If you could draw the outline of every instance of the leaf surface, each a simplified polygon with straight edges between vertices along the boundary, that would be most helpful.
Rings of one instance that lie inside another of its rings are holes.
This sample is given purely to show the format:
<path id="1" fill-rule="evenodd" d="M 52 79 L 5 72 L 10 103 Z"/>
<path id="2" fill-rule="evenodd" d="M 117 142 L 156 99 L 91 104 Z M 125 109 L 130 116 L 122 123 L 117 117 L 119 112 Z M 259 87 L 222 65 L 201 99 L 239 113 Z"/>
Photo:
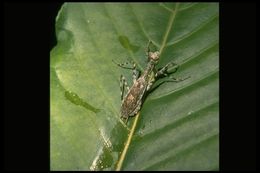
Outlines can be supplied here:
<path id="1" fill-rule="evenodd" d="M 51 66 L 50 70 L 51 78 L 51 151 L 51 170 L 191 170 L 218 170 L 219 164 L 219 49 L 219 32 L 218 3 L 80 3 L 64 3 L 56 19 L 56 33 L 58 44 L 51 52 Z M 146 98 L 139 115 L 131 117 L 127 126 L 121 121 L 119 112 L 121 103 L 120 99 L 119 76 L 123 74 L 131 86 L 132 82 L 132 71 L 118 67 L 111 60 L 122 63 L 129 59 L 136 62 L 139 69 L 143 71 L 146 67 L 145 47 L 150 39 L 161 53 L 158 67 L 162 67 L 169 62 L 174 62 L 180 65 L 178 71 L 170 75 L 177 78 L 191 77 L 181 82 L 166 82 L 160 85 L 161 79 L 155 83 L 156 88 Z"/>

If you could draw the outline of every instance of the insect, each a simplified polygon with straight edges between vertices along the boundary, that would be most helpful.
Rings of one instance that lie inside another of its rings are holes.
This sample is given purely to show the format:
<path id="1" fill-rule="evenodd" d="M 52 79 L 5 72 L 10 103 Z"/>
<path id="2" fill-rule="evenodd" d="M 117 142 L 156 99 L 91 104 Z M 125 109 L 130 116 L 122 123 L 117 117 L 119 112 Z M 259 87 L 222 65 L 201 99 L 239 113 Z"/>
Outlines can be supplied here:
<path id="1" fill-rule="evenodd" d="M 136 64 L 132 61 L 133 67 L 129 67 L 125 66 L 129 63 L 124 63 L 120 64 L 113 61 L 114 63 L 120 67 L 133 70 L 133 84 L 129 89 L 129 87 L 125 78 L 122 74 L 120 78 L 121 100 L 121 102 L 122 100 L 120 113 L 122 118 L 126 120 L 125 123 L 127 123 L 129 117 L 137 114 L 141 108 L 143 102 L 146 95 L 151 89 L 152 85 L 153 87 L 154 82 L 160 78 L 168 76 L 169 73 L 167 72 L 168 68 L 174 66 L 176 70 L 174 71 L 177 71 L 178 65 L 172 62 L 168 63 L 164 67 L 157 70 L 155 67 L 158 62 L 160 58 L 160 54 L 159 51 L 153 51 L 155 52 L 150 51 L 150 46 L 152 42 L 149 40 L 148 44 L 146 48 L 146 54 L 148 62 L 146 67 L 142 75 L 139 75 L 141 71 L 136 68 Z M 188 78 L 182 79 L 171 78 L 166 82 L 176 82 L 181 81 L 186 79 Z M 124 94 L 125 90 L 127 90 L 127 92 L 124 97 Z"/>

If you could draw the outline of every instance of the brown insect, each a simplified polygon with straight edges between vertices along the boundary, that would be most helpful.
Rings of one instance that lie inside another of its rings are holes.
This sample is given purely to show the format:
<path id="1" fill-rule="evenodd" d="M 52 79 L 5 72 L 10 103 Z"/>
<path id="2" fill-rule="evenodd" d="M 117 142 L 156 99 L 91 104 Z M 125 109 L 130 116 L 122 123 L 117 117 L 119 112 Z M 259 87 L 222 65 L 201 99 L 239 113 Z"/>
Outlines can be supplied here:
<path id="1" fill-rule="evenodd" d="M 133 70 L 133 85 L 129 88 L 125 78 L 121 74 L 120 79 L 121 99 L 122 101 L 120 113 L 121 113 L 121 118 L 128 120 L 129 116 L 133 116 L 137 114 L 141 108 L 144 98 L 146 94 L 151 88 L 155 81 L 159 78 L 164 77 L 168 75 L 167 70 L 169 67 L 175 65 L 177 71 L 178 66 L 176 66 L 176 64 L 172 62 L 169 63 L 159 70 L 158 71 L 155 67 L 159 60 L 160 56 L 160 55 L 159 51 L 151 52 L 149 46 L 150 48 L 151 41 L 149 41 L 146 54 L 148 59 L 148 63 L 142 75 L 139 78 L 140 71 L 136 69 L 136 65 L 137 64 L 133 63 L 133 67 L 126 67 L 125 65 L 129 63 L 120 64 L 116 63 L 120 67 Z M 179 79 L 171 78 L 170 82 L 171 81 L 180 81 L 185 79 Z M 124 96 L 125 88 L 127 92 L 124 98 Z"/>

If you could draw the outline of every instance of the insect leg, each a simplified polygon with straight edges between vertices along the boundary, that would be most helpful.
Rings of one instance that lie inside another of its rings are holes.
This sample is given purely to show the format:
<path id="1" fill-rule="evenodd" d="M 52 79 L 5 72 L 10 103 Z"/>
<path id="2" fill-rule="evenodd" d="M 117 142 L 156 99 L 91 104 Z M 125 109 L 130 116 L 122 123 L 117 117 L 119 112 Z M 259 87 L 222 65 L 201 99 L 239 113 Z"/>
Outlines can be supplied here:
<path id="1" fill-rule="evenodd" d="M 158 78 L 168 76 L 168 69 L 171 67 L 175 67 L 173 68 L 174 70 L 174 71 L 170 73 L 173 73 L 177 71 L 179 67 L 176 63 L 171 62 L 169 63 L 162 68 L 157 71 L 155 75 L 155 78 Z"/>
<path id="2" fill-rule="evenodd" d="M 170 77 L 165 79 L 161 81 L 155 85 L 150 85 L 152 86 L 147 85 L 150 87 L 147 87 L 147 91 L 148 89 L 150 93 L 151 92 L 153 91 L 161 85 L 166 82 L 178 82 L 183 81 L 191 77 L 189 76 L 185 78 L 178 78 Z"/>
<path id="3" fill-rule="evenodd" d="M 133 82 L 134 84 L 139 77 L 140 73 L 140 72 L 136 67 L 136 65 L 134 62 L 133 67 L 134 65 L 133 74 Z"/>
<path id="4" fill-rule="evenodd" d="M 178 82 L 183 81 L 191 77 L 189 76 L 188 76 L 184 78 L 178 78 L 170 77 L 166 80 L 163 82 Z"/>
<path id="5" fill-rule="evenodd" d="M 149 40 L 147 45 L 145 49 L 146 54 L 147 58 L 148 61 L 149 59 L 150 46 L 152 42 L 153 41 Z"/>
<path id="6" fill-rule="evenodd" d="M 154 84 L 155 80 L 156 79 L 151 79 L 148 83 L 146 90 L 149 91 L 153 84 Z"/>
<path id="7" fill-rule="evenodd" d="M 128 69 L 132 69 L 133 71 L 134 67 L 128 67 L 126 66 L 130 63 L 127 62 L 123 63 L 118 63 L 113 60 L 111 61 L 113 62 L 118 66 L 122 68 Z"/>
<path id="8" fill-rule="evenodd" d="M 120 84 L 121 96 L 121 100 L 123 100 L 124 96 L 125 89 L 126 87 L 127 91 L 129 91 L 129 87 L 125 78 L 122 74 L 120 77 Z"/>

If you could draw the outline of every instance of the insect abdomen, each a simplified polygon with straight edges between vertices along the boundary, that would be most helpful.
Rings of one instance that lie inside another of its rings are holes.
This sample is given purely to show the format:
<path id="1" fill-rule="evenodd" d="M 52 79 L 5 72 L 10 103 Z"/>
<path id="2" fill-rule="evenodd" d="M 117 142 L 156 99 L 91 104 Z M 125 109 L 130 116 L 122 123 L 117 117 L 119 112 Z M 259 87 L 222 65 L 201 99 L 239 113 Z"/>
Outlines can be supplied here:
<path id="1" fill-rule="evenodd" d="M 135 115 L 140 108 L 142 102 L 141 101 L 147 86 L 146 82 L 145 81 L 142 77 L 138 79 L 130 89 L 128 93 L 124 99 L 124 100 L 121 107 L 121 116 L 125 118 L 129 117 L 127 116 L 131 116 Z"/>

